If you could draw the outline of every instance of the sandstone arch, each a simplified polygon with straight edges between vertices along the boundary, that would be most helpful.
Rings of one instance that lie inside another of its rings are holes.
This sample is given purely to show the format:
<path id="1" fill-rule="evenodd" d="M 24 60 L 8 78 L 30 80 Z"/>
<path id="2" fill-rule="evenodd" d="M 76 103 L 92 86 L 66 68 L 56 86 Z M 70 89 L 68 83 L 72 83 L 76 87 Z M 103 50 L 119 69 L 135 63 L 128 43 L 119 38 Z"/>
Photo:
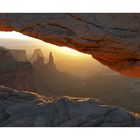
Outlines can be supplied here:
<path id="1" fill-rule="evenodd" d="M 60 14 L 17 14 L 8 14 L 2 13 L 4 14 L 0 14 L 0 31 L 17 31 L 29 36 L 60 46 L 66 46 L 78 50 L 82 52 L 91 54 L 92 56 L 103 64 L 106 65 L 112 69 L 126 75 L 140 77 L 140 14 L 85 14 L 81 14 L 77 13 L 77 14 L 72 13 Z"/>

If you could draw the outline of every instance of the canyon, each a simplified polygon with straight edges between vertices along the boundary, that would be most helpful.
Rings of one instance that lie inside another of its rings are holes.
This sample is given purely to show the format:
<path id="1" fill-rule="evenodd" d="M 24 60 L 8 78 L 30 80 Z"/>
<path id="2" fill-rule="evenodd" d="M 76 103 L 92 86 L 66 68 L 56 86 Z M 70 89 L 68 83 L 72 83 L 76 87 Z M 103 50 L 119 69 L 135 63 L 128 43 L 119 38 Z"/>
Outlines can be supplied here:
<path id="1" fill-rule="evenodd" d="M 41 40 L 50 43 L 60 46 L 66 46 L 91 55 L 94 58 L 111 69 L 124 75 L 136 77 L 140 77 L 140 38 L 139 40 L 140 29 L 139 25 L 140 21 L 140 14 L 82 14 L 78 13 L 54 14 L 5 14 L 4 13 L 0 15 L 0 31 L 16 31 Z M 9 55 L 3 56 L 1 52 L 0 56 L 1 60 L 0 75 L 1 80 L 0 85 L 5 85 L 0 87 L 0 126 L 100 126 L 140 126 L 140 115 L 136 113 L 127 111 L 128 110 L 113 106 L 105 105 L 99 101 L 92 98 L 72 97 L 64 96 L 56 98 L 41 95 L 37 93 L 28 91 L 35 91 L 33 83 L 33 79 L 32 75 L 33 71 L 33 67 L 27 62 L 15 62 L 15 59 Z M 15 81 L 9 81 L 10 77 L 16 75 Z M 4 62 L 6 58 L 11 61 Z"/>
<path id="2" fill-rule="evenodd" d="M 34 72 L 33 66 L 28 62 L 17 61 L 17 59 L 12 56 L 11 51 L 10 51 L 2 47 L 0 47 L 0 85 L 2 85 L 10 87 L 18 90 L 35 91 L 34 80 L 33 74 Z"/>

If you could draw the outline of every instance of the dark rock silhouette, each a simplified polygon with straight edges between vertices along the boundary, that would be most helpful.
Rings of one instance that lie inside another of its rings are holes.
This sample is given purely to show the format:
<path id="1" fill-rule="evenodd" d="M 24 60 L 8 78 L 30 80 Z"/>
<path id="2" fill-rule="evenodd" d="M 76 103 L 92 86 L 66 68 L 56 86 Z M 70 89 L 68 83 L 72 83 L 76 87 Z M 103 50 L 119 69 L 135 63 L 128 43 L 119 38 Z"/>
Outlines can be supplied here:
<path id="1" fill-rule="evenodd" d="M 29 61 L 33 63 L 33 62 L 37 60 L 38 54 L 40 57 L 44 57 L 44 55 L 41 50 L 42 49 L 35 49 L 33 54 L 29 60 Z"/>
<path id="2" fill-rule="evenodd" d="M 36 71 L 39 70 L 43 69 L 45 64 L 44 61 L 44 57 L 43 57 L 38 54 L 36 61 L 33 62 L 33 65 Z"/>
<path id="3" fill-rule="evenodd" d="M 56 71 L 56 66 L 54 62 L 54 58 L 52 54 L 52 52 L 50 52 L 49 57 L 48 63 L 45 65 L 45 71 L 47 72 L 51 71 L 50 72 Z"/>
<path id="4" fill-rule="evenodd" d="M 33 64 L 35 71 L 35 81 L 36 91 L 42 94 L 45 94 L 46 96 L 46 91 L 51 93 L 51 96 L 56 96 L 65 95 L 67 92 L 67 95 L 72 95 L 74 96 L 76 92 L 80 89 L 81 82 L 79 78 L 72 76 L 63 72 L 61 72 L 57 69 L 52 52 L 50 52 L 48 61 L 45 65 L 44 60 L 44 58 L 43 57 L 38 55 L 37 60 L 33 62 Z"/>
<path id="5" fill-rule="evenodd" d="M 3 62 L 2 66 L 0 63 L 0 85 L 4 85 L 15 89 L 19 90 L 34 91 L 35 89 L 33 82 L 34 83 L 33 73 L 34 71 L 32 65 L 28 62 L 9 62 L 11 63 L 6 63 L 4 64 Z"/>
<path id="6" fill-rule="evenodd" d="M 32 65 L 28 62 L 23 62 L 17 61 L 17 59 L 13 57 L 9 51 L 10 50 L 8 50 L 4 48 L 0 48 L 0 85 L 2 85 L 10 87 L 18 90 L 22 90 L 33 91 L 35 90 L 34 83 L 34 70 Z"/>
<path id="7" fill-rule="evenodd" d="M 10 52 L 8 52 L 10 51 L 5 48 L 1 46 L 0 47 L 0 63 L 6 63 L 7 62 L 16 61 L 16 60 L 13 56 Z"/>
<path id="8" fill-rule="evenodd" d="M 25 61 L 23 62 L 27 61 L 26 50 L 22 50 L 10 49 L 9 51 L 13 56 L 14 57 L 19 61 Z"/>

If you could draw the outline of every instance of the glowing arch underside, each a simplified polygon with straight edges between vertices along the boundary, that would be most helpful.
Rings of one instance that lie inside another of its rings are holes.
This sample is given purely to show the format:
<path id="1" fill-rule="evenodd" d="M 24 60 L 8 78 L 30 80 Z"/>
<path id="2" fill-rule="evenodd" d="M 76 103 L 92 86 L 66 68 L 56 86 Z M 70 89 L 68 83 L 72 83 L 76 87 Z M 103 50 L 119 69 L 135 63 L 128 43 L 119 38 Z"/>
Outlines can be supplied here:
<path id="1" fill-rule="evenodd" d="M 60 46 L 66 46 L 77 50 L 86 53 L 90 54 L 96 59 L 103 64 L 106 65 L 112 69 L 126 75 L 140 77 L 140 25 L 139 27 L 140 19 L 140 14 L 80 14 L 47 14 L 0 14 L 0 31 L 17 31 L 29 36 L 51 43 Z"/>

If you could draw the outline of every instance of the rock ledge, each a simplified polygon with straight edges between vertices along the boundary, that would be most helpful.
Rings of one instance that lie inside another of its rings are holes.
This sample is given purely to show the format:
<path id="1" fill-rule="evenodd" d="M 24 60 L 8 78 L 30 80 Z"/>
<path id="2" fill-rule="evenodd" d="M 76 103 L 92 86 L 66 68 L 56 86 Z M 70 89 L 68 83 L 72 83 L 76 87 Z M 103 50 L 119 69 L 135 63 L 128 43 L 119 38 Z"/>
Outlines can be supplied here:
<path id="1" fill-rule="evenodd" d="M 89 126 L 87 127 L 98 126 L 98 127 L 105 126 L 110 126 L 114 127 L 123 126 L 140 126 L 140 115 L 128 111 L 114 106 L 104 105 L 98 101 L 92 98 L 83 98 L 67 97 L 63 97 L 55 99 L 54 99 L 50 97 L 42 96 L 36 93 L 23 91 L 21 92 L 6 87 L 0 86 L 0 126 L 15 127 L 15 126 L 19 127 L 30 126 L 41 126 L 39 127 L 46 126 L 55 126 L 53 127 L 60 126 L 75 126 L 80 127 L 78 126 L 84 127 Z"/>

